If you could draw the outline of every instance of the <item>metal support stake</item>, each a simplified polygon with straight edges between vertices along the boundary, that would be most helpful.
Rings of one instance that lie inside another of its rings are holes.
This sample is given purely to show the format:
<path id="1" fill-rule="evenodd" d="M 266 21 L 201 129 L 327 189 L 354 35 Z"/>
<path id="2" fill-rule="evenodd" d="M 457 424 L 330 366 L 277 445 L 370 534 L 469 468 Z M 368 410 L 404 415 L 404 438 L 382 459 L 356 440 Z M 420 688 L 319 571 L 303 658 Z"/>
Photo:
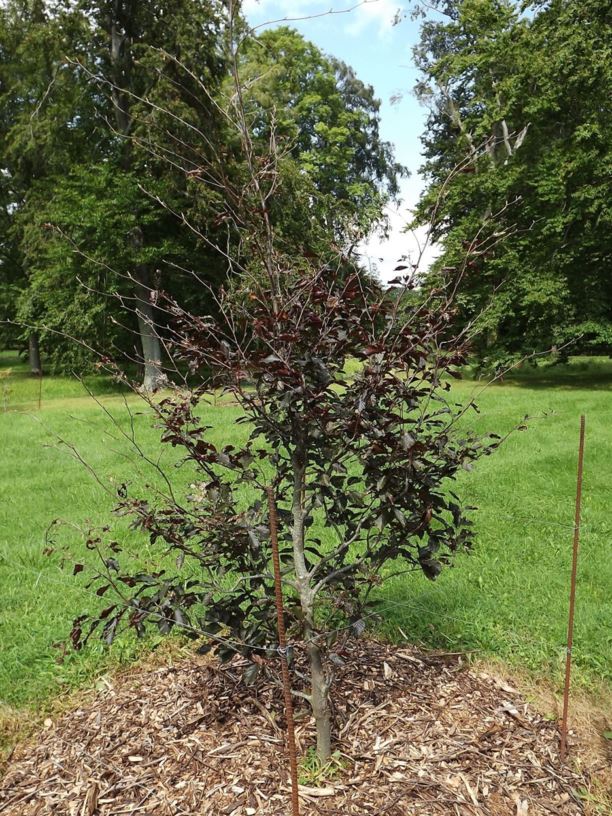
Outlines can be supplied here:
<path id="1" fill-rule="evenodd" d="M 582 487 L 585 432 L 585 418 L 583 414 L 580 419 L 580 429 L 575 516 L 573 544 L 573 554 L 570 591 L 568 627 L 563 709 L 561 725 L 560 755 L 561 761 L 565 760 L 567 748 L 567 734 L 572 652 L 573 642 L 574 616 L 577 570 L 581 513 L 581 503 Z"/>
<path id="2" fill-rule="evenodd" d="M 278 521 L 273 488 L 267 486 L 266 490 L 268 499 L 270 532 L 275 586 L 275 598 L 277 613 L 277 626 L 285 706 L 287 725 L 287 748 L 289 757 L 290 767 L 292 802 L 292 816 L 299 816 L 298 780 L 297 757 L 295 738 L 295 728 L 292 697 L 287 654 L 287 648 L 281 580 L 281 575 L 278 542 Z"/>

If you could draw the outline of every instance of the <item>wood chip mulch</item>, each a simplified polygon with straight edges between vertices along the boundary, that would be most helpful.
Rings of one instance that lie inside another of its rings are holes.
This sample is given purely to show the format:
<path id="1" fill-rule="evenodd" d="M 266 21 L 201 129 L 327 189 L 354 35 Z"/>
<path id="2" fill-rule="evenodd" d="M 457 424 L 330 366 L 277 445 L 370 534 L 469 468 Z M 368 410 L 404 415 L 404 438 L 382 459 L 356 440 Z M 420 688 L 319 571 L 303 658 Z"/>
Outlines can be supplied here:
<path id="1" fill-rule="evenodd" d="M 16 750 L 0 785 L 0 812 L 6 816 L 124 816 L 135 813 L 139 816 L 253 816 L 257 814 L 285 816 L 291 812 L 284 745 L 282 695 L 268 670 L 268 679 L 255 686 L 243 686 L 238 661 L 223 668 L 195 655 L 165 668 L 137 669 L 115 679 L 90 702 L 52 722 L 31 741 Z M 335 685 L 334 715 L 342 768 L 316 785 L 308 778 L 300 791 L 302 815 L 367 816 L 534 816 L 541 813 L 568 816 L 584 813 L 577 793 L 587 782 L 558 761 L 558 728 L 534 712 L 513 689 L 492 678 L 467 670 L 458 657 L 425 654 L 415 649 L 361 642 L 346 653 Z M 312 743 L 313 727 L 307 712 L 298 706 L 298 748 L 302 756 Z"/>

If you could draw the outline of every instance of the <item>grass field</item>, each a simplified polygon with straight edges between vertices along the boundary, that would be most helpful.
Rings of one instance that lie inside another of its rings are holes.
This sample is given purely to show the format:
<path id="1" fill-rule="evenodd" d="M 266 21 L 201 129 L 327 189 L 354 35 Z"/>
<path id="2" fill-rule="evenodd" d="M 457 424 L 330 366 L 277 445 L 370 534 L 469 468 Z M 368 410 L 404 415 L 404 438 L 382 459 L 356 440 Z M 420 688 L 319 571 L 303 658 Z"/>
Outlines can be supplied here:
<path id="1" fill-rule="evenodd" d="M 526 414 L 532 415 L 527 431 L 514 434 L 496 455 L 480 462 L 473 472 L 463 474 L 457 490 L 478 509 L 474 516 L 478 544 L 472 554 L 463 556 L 433 584 L 419 575 L 396 579 L 384 587 L 381 629 L 386 635 L 440 647 L 499 657 L 558 683 L 561 678 L 566 627 L 579 414 L 588 416 L 582 544 L 579 573 L 574 656 L 577 682 L 595 688 L 600 680 L 612 679 L 612 456 L 612 362 L 602 359 L 520 373 L 485 390 L 478 400 L 482 413 L 471 421 L 476 429 L 504 433 Z M 61 653 L 74 616 L 99 602 L 71 572 L 73 556 L 83 553 L 82 530 L 109 520 L 113 482 L 145 483 L 150 477 L 104 410 L 111 413 L 122 430 L 135 433 L 140 444 L 154 457 L 173 455 L 159 449 L 158 433 L 146 411 L 130 419 L 123 396 L 109 382 L 94 378 L 88 383 L 106 410 L 92 400 L 76 380 L 43 378 L 41 407 L 38 411 L 38 382 L 30 378 L 15 356 L 5 354 L 0 360 L 0 701 L 6 710 L 43 707 L 67 689 L 86 683 L 111 664 L 132 659 L 139 647 L 126 635 L 110 652 L 97 643 L 83 653 Z M 232 423 L 239 413 L 235 407 L 206 407 L 205 420 L 214 426 L 217 439 L 232 442 L 245 432 Z M 459 400 L 483 387 L 470 379 L 453 386 Z M 99 484 L 73 456 L 58 436 L 74 447 L 101 478 Z M 146 558 L 146 546 L 125 529 L 120 536 Z M 44 555 L 47 527 L 57 517 L 63 521 L 51 529 L 52 555 Z M 132 411 L 143 411 L 134 397 L 128 398 Z"/>

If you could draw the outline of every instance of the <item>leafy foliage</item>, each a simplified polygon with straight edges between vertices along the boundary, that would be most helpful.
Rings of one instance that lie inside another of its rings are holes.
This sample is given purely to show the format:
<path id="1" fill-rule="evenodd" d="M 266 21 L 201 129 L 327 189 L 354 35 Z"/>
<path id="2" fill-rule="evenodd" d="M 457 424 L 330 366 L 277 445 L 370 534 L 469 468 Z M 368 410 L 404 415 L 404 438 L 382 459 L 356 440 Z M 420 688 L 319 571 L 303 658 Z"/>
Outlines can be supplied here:
<path id="1" fill-rule="evenodd" d="M 118 510 L 131 514 L 153 543 L 162 543 L 198 564 L 211 579 L 185 583 L 184 576 L 141 576 L 125 580 L 139 588 L 131 607 L 117 607 L 118 618 L 133 612 L 135 626 L 152 619 L 165 631 L 181 620 L 204 632 L 216 633 L 225 626 L 247 655 L 255 643 L 263 649 L 274 642 L 266 507 L 261 492 L 268 479 L 274 484 L 283 532 L 282 562 L 290 565 L 294 536 L 304 536 L 304 569 L 328 613 L 354 622 L 364 612 L 364 599 L 379 582 L 384 565 L 397 559 L 435 578 L 454 551 L 468 545 L 472 535 L 457 498 L 443 488 L 456 473 L 492 448 L 454 427 L 464 408 L 447 402 L 448 378 L 466 360 L 463 347 L 440 355 L 433 344 L 446 332 L 451 314 L 419 314 L 412 325 L 397 319 L 395 305 L 384 295 L 375 300 L 357 276 L 341 277 L 328 270 L 288 282 L 282 293 L 282 306 L 270 307 L 270 292 L 252 291 L 251 308 L 232 315 L 237 342 L 229 340 L 227 329 L 209 317 L 198 318 L 171 304 L 180 326 L 174 344 L 177 355 L 197 371 L 210 371 L 240 403 L 252 427 L 249 443 L 242 449 L 214 447 L 196 416 L 200 390 L 166 397 L 156 407 L 165 432 L 162 440 L 184 451 L 184 465 L 193 469 L 192 493 L 163 506 L 123 496 Z M 319 523 L 336 530 L 337 544 L 325 553 L 315 531 Z M 295 618 L 296 634 L 315 627 L 316 614 L 304 623 Z M 352 359 L 362 364 L 353 378 L 344 370 Z M 228 571 L 238 579 L 233 589 L 222 589 Z M 295 512 L 304 528 L 296 528 Z"/>
<path id="2" fill-rule="evenodd" d="M 5 343 L 13 344 L 19 341 L 22 331 L 7 323 L 17 316 L 21 296 L 28 285 L 28 269 L 15 219 L 26 200 L 33 184 L 42 184 L 55 174 L 64 173 L 76 154 L 82 152 L 87 127 L 81 127 L 82 122 L 91 123 L 91 118 L 86 112 L 88 105 L 79 76 L 69 71 L 64 60 L 65 52 L 81 53 L 86 28 L 81 14 L 67 10 L 62 4 L 10 0 L 0 11 L 0 149 L 2 157 L 0 188 L 0 209 L 3 229 L 2 246 L 2 262 L 0 266 L 1 332 Z"/>
<path id="3" fill-rule="evenodd" d="M 22 325 L 5 332 L 7 343 L 24 342 L 35 330 L 54 369 L 84 370 L 94 363 L 97 352 L 147 359 L 143 324 L 151 324 L 164 341 L 165 315 L 154 303 L 142 302 L 142 289 L 162 288 L 196 310 L 209 310 L 212 294 L 196 282 L 204 279 L 214 292 L 228 276 L 220 247 L 233 246 L 237 255 L 247 250 L 224 209 L 224 199 L 210 173 L 198 177 L 203 158 L 216 169 L 214 176 L 234 184 L 248 172 L 240 157 L 239 136 L 225 110 L 231 103 L 228 41 L 240 38 L 239 68 L 250 78 L 246 95 L 251 135 L 262 156 L 267 152 L 271 129 L 263 126 L 271 106 L 279 113 L 274 125 L 289 148 L 278 169 L 283 178 L 283 193 L 270 202 L 275 228 L 301 242 L 303 253 L 331 254 L 382 223 L 384 202 L 396 192 L 399 169 L 378 132 L 378 102 L 348 67 L 337 64 L 288 28 L 250 38 L 243 21 L 236 17 L 229 32 L 227 11 L 222 3 L 187 0 L 149 0 L 145 3 L 92 1 L 75 4 L 10 0 L 0 20 L 0 123 L 3 163 L 0 192 L 6 228 L 0 306 L 3 318 Z"/>
<path id="4" fill-rule="evenodd" d="M 194 236 L 181 229 L 168 208 L 183 209 L 185 185 L 184 167 L 192 155 L 184 130 L 168 134 L 168 124 L 190 113 L 191 127 L 216 132 L 214 105 L 208 97 L 197 98 L 188 85 L 192 70 L 214 92 L 225 69 L 220 51 L 221 21 L 214 4 L 178 2 L 140 4 L 95 2 L 66 6 L 40 2 L 31 19 L 15 1 L 5 15 L 8 60 L 2 98 L 6 113 L 3 153 L 7 183 L 7 215 L 21 292 L 9 316 L 26 326 L 25 334 L 36 328 L 54 368 L 86 369 L 100 352 L 110 354 L 119 350 L 133 359 L 143 354 L 135 350 L 142 327 L 135 316 L 139 281 L 152 282 L 164 272 L 166 289 L 183 288 L 189 301 L 191 276 L 180 271 L 193 261 Z M 219 266 L 208 257 L 210 282 L 220 277 Z M 121 66 L 114 57 L 112 37 L 121 42 Z M 8 34 L 24 42 L 15 48 Z M 153 157 L 152 142 L 162 156 Z M 165 159 L 172 153 L 175 165 Z M 137 101 L 147 94 L 147 103 Z"/>
<path id="5" fill-rule="evenodd" d="M 378 114 L 380 103 L 374 96 L 373 88 L 362 83 L 349 66 L 325 55 L 293 29 L 281 26 L 246 41 L 240 53 L 239 69 L 245 85 L 244 98 L 252 132 L 263 140 L 270 137 L 270 127 L 290 148 L 290 155 L 302 173 L 309 178 L 316 193 L 313 203 L 320 223 L 325 225 L 339 244 L 357 240 L 377 225 L 382 225 L 384 204 L 398 192 L 398 177 L 406 171 L 395 162 L 391 145 L 380 138 Z"/>
<path id="6" fill-rule="evenodd" d="M 455 405 L 447 397 L 451 376 L 457 376 L 468 355 L 464 337 L 451 335 L 452 308 L 416 309 L 407 320 L 401 307 L 402 295 L 411 292 L 410 278 L 396 279 L 397 297 L 382 291 L 344 256 L 333 266 L 301 258 L 291 264 L 291 237 L 274 231 L 266 201 L 279 189 L 271 158 L 245 191 L 226 190 L 229 210 L 242 201 L 240 222 L 244 243 L 252 247 L 254 272 L 243 266 L 239 288 L 218 295 L 218 314 L 194 315 L 168 295 L 161 299 L 171 318 L 170 350 L 200 385 L 182 385 L 158 402 L 147 398 L 162 429 L 162 440 L 180 451 L 189 489 L 162 473 L 167 489 L 144 498 L 130 495 L 125 484 L 119 490 L 117 512 L 148 536 L 150 552 L 175 556 L 177 566 L 132 574 L 123 567 L 121 543 L 92 538 L 88 545 L 99 552 L 101 569 L 91 577 L 101 595 L 113 588 L 116 600 L 92 620 L 76 619 L 72 635 L 77 647 L 97 632 L 110 644 L 123 623 L 143 634 L 149 624 L 166 633 L 177 627 L 215 647 L 222 660 L 238 652 L 253 659 L 244 679 L 253 683 L 263 663 L 275 653 L 275 620 L 265 488 L 272 485 L 278 510 L 288 629 L 292 643 L 309 655 L 312 686 L 310 698 L 318 729 L 318 756 L 325 763 L 331 751 L 328 694 L 333 677 L 334 640 L 363 632 L 377 588 L 388 575 L 419 569 L 433 580 L 456 551 L 469 546 L 473 537 L 461 503 L 450 489 L 457 472 L 497 446 L 498 438 L 479 439 L 461 428 L 461 417 L 473 405 Z M 248 423 L 250 435 L 244 447 L 214 445 L 197 409 L 214 387 L 222 387 L 245 411 L 237 422 Z M 333 542 L 323 544 L 321 527 L 334 532 Z"/>
<path id="7" fill-rule="evenodd" d="M 457 4 L 434 3 L 444 13 L 424 22 L 416 57 L 423 76 L 416 90 L 431 111 L 424 140 L 428 186 L 419 205 L 417 221 L 427 223 L 435 212 L 435 235 L 445 250 L 426 283 L 428 290 L 461 282 L 458 300 L 463 325 L 473 320 L 480 331 L 475 347 L 484 363 L 497 366 L 522 355 L 572 343 L 572 351 L 609 351 L 612 299 L 608 270 L 612 256 L 609 225 L 612 217 L 607 192 L 611 142 L 607 90 L 610 84 L 609 6 L 599 0 L 558 0 L 530 4 L 529 15 L 508 0 L 465 1 Z M 475 234 L 480 236 L 467 266 L 460 262 Z"/>

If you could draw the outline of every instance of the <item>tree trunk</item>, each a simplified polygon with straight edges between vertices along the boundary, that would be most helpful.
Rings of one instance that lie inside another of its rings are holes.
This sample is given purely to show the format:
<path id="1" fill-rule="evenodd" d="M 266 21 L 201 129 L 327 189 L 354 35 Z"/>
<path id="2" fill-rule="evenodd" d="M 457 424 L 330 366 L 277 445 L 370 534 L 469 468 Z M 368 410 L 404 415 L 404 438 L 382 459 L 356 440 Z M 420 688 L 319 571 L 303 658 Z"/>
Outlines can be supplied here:
<path id="1" fill-rule="evenodd" d="M 150 392 L 155 391 L 163 385 L 165 380 L 161 362 L 161 344 L 155 327 L 154 314 L 154 307 L 150 300 L 150 288 L 140 281 L 135 282 L 136 306 L 136 313 L 142 350 L 142 358 L 144 366 L 143 389 Z"/>
<path id="2" fill-rule="evenodd" d="M 305 623 L 305 639 L 308 644 L 307 650 L 310 662 L 311 682 L 310 701 L 315 721 L 317 738 L 317 756 L 321 764 L 325 764 L 331 756 L 331 721 L 328 698 L 329 690 L 329 683 L 324 670 L 321 650 L 313 639 L 314 631 L 314 595 L 311 585 L 311 577 L 304 557 L 305 533 L 305 510 L 304 506 L 306 459 L 304 451 L 297 451 L 293 458 L 293 492 L 292 513 L 293 519 L 292 534 L 293 554 L 296 582 Z"/>
<path id="3" fill-rule="evenodd" d="M 29 360 L 30 370 L 33 375 L 40 376 L 42 375 L 42 368 L 40 352 L 39 339 L 38 335 L 32 332 L 29 336 Z"/>
<path id="4" fill-rule="evenodd" d="M 135 25 L 134 18 L 138 4 L 126 4 L 118 0 L 113 0 L 108 32 L 110 39 L 111 91 L 117 131 L 124 137 L 122 167 L 128 173 L 132 168 L 132 144 L 130 140 L 132 125 L 131 104 L 133 97 L 132 79 L 133 61 L 132 48 L 135 36 Z M 142 350 L 142 358 L 144 366 L 143 389 L 147 391 L 155 391 L 166 381 L 161 366 L 161 346 L 155 325 L 155 308 L 150 298 L 149 276 L 146 271 L 136 263 L 131 275 L 134 281 L 135 307 Z M 135 256 L 141 249 L 144 242 L 143 232 L 140 226 L 136 226 L 130 236 L 130 242 Z"/>
<path id="5" fill-rule="evenodd" d="M 310 661 L 311 677 L 311 704 L 316 726 L 317 748 L 317 756 L 322 766 L 329 761 L 331 754 L 331 720 L 329 704 L 329 684 L 324 671 L 323 666 L 321 651 L 315 644 L 309 644 L 308 653 Z"/>

